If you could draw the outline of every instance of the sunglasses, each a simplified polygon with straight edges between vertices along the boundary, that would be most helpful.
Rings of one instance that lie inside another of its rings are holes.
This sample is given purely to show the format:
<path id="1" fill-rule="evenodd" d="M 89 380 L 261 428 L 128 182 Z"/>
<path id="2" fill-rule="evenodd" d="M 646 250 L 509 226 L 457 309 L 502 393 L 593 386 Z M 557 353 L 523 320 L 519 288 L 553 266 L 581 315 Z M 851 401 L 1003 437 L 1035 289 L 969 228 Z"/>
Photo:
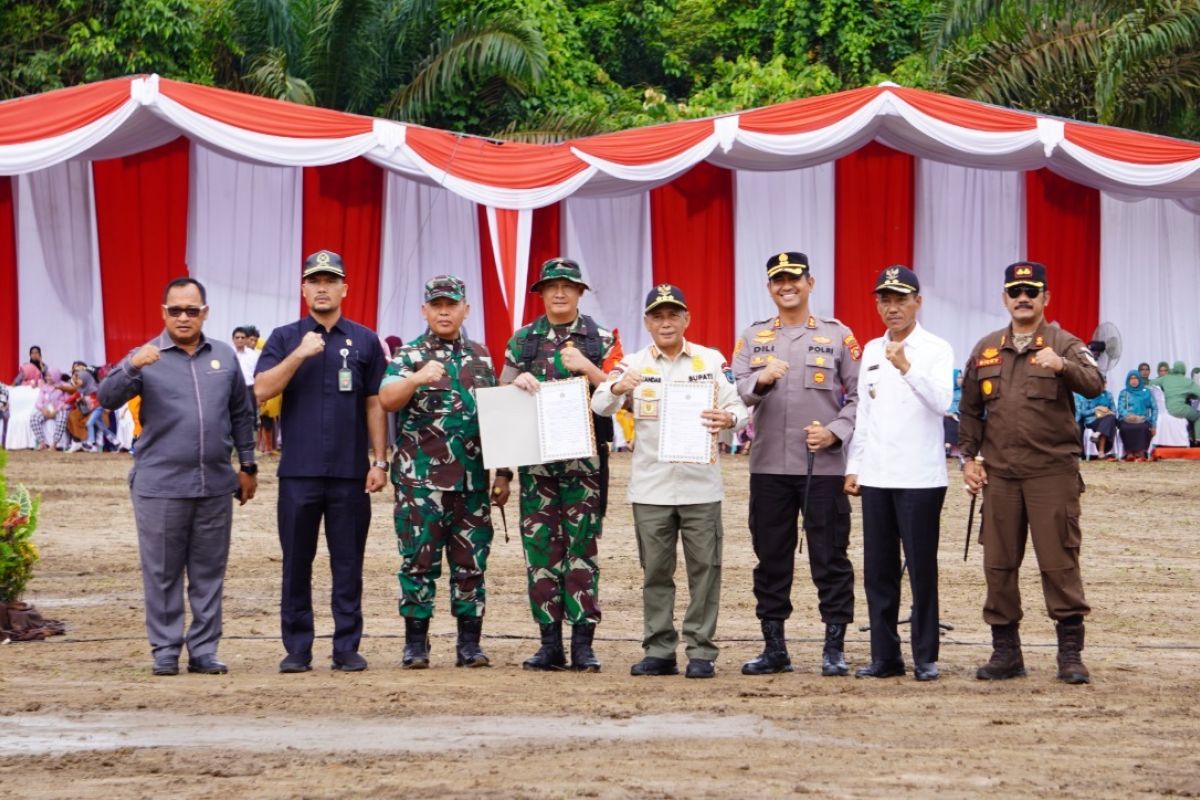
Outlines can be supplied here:
<path id="1" fill-rule="evenodd" d="M 173 318 L 177 318 L 185 315 L 189 318 L 194 319 L 198 318 L 203 311 L 207 309 L 207 306 L 188 306 L 184 307 L 178 306 L 165 306 L 164 304 L 163 309 L 167 315 Z"/>
<path id="2" fill-rule="evenodd" d="M 1009 298 L 1015 299 L 1019 297 L 1023 294 L 1030 299 L 1036 299 L 1041 294 L 1042 289 L 1038 287 L 1026 286 L 1017 286 L 1009 287 L 1005 290 Z"/>

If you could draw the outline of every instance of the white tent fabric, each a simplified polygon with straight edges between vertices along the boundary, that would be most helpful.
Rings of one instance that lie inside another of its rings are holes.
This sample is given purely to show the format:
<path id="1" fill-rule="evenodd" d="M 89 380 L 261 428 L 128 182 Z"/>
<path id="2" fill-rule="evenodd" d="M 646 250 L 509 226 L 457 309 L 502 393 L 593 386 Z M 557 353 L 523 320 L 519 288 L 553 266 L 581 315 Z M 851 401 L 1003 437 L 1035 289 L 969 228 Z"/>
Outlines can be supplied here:
<path id="1" fill-rule="evenodd" d="M 194 142 L 190 159 L 190 184 L 187 259 L 190 274 L 204 284 L 210 295 L 210 312 L 206 325 L 211 334 L 223 338 L 237 325 L 256 324 L 266 336 L 271 326 L 294 320 L 300 314 L 300 284 L 302 205 L 302 169 L 268 166 L 232 158 Z"/>
<path id="2" fill-rule="evenodd" d="M 810 306 L 816 314 L 833 315 L 835 284 L 834 256 L 835 240 L 835 167 L 831 162 L 806 169 L 777 172 L 755 172 L 740 170 L 735 174 L 735 332 L 735 337 L 753 322 L 774 316 L 776 309 L 766 289 L 765 254 L 797 250 L 808 256 L 815 282 Z"/>
<path id="3" fill-rule="evenodd" d="M 580 309 L 603 324 L 619 330 L 624 351 L 628 354 L 649 344 L 650 340 L 642 322 L 641 301 L 653 283 L 650 226 L 649 196 L 643 192 L 632 196 L 600 199 L 573 198 L 563 204 L 563 254 L 579 262 L 585 280 L 593 291 L 584 293 Z"/>
<path id="4" fill-rule="evenodd" d="M 1009 324 L 996 277 L 1003 266 L 1025 257 L 1025 211 L 1022 173 L 992 171 L 951 165 L 923 159 L 917 161 L 913 268 L 921 283 L 923 303 L 919 319 L 928 330 L 948 341 L 954 349 L 956 366 L 961 366 L 980 336 Z M 882 333 L 882 322 L 872 336 L 863 336 L 864 341 Z"/>
<path id="5" fill-rule="evenodd" d="M 377 331 L 383 336 L 398 335 L 406 342 L 421 334 L 426 326 L 420 312 L 425 282 L 436 275 L 453 274 L 463 279 L 467 287 L 467 300 L 472 309 L 466 325 L 469 337 L 483 341 L 484 307 L 481 285 L 479 232 L 475 205 L 445 189 L 418 184 L 394 174 L 387 174 L 385 191 Z"/>
<path id="6" fill-rule="evenodd" d="M 18 178 L 15 185 L 19 306 L 34 312 L 20 315 L 20 338 L 23 343 L 40 345 L 46 362 L 64 370 L 74 358 L 102 364 L 105 354 L 104 319 L 93 203 L 92 172 L 88 162 L 65 162 Z"/>
<path id="7" fill-rule="evenodd" d="M 1101 199 L 1101 275 L 1100 320 L 1115 323 L 1122 336 L 1122 357 L 1110 374 L 1110 387 L 1119 391 L 1125 373 L 1144 360 L 1154 366 L 1157 362 L 1183 360 L 1189 369 L 1200 364 L 1200 331 L 1196 323 L 1200 313 L 1200 217 L 1178 203 L 1153 198 L 1129 200 L 1103 192 Z"/>

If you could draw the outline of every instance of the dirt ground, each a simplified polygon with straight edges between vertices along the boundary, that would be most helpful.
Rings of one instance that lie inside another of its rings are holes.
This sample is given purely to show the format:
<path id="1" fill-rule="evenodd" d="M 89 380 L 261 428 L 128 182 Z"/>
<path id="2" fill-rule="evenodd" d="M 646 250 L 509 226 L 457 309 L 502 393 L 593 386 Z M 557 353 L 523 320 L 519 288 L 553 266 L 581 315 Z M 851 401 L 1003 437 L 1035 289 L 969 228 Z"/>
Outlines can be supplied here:
<path id="1" fill-rule="evenodd" d="M 225 676 L 151 677 L 144 633 L 136 542 L 125 480 L 128 455 L 13 453 L 9 478 L 42 493 L 41 565 L 26 598 L 69 625 L 68 635 L 42 643 L 0 645 L 0 797 L 497 797 L 978 796 L 1126 797 L 1155 795 L 1200 797 L 1200 558 L 1200 464 L 1085 464 L 1083 576 L 1093 610 L 1085 655 L 1094 685 L 1070 688 L 1054 681 L 1054 629 L 1045 617 L 1033 555 L 1023 574 L 1027 678 L 994 684 L 975 681 L 973 668 L 989 654 L 979 548 L 961 561 L 968 502 L 957 485 L 949 491 L 941 540 L 941 617 L 955 627 L 943 637 L 941 681 L 822 679 L 815 593 L 803 568 L 792 594 L 797 608 L 788 629 L 796 673 L 762 678 L 742 677 L 738 666 L 760 650 L 751 589 L 753 559 L 746 527 L 746 459 L 725 457 L 725 569 L 719 640 L 723 647 L 715 681 L 629 677 L 628 667 L 641 656 L 640 576 L 629 508 L 623 501 L 629 457 L 614 457 L 614 496 L 601 545 L 603 622 L 596 638 L 605 671 L 597 675 L 528 673 L 519 664 L 537 645 L 526 601 L 514 500 L 507 509 L 511 542 L 498 529 L 488 575 L 489 601 L 484 643 L 496 666 L 485 670 L 455 669 L 446 587 L 440 586 L 431 671 L 402 671 L 391 497 L 378 494 L 366 561 L 366 672 L 346 675 L 328 670 L 328 569 L 322 554 L 315 569 L 319 636 L 312 673 L 278 675 L 278 561 L 273 464 L 265 464 L 258 499 L 236 511 L 226 590 L 223 657 L 232 670 Z M 860 524 L 856 502 L 851 554 L 859 577 L 857 617 L 865 623 Z M 846 649 L 853 668 L 868 660 L 868 637 L 854 626 Z M 677 620 L 686 601 L 681 565 Z"/>

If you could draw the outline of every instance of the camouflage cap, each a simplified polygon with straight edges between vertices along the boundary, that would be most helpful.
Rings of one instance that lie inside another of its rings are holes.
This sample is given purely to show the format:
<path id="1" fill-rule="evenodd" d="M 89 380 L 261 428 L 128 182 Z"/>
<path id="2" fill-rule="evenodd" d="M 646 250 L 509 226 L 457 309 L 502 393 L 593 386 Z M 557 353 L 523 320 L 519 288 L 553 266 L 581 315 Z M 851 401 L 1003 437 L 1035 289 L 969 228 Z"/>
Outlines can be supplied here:
<path id="1" fill-rule="evenodd" d="M 424 302 L 428 303 L 437 298 L 446 298 L 458 302 L 463 302 L 466 296 L 465 283 L 460 279 L 451 275 L 440 275 L 432 278 L 425 283 Z"/>
<path id="2" fill-rule="evenodd" d="M 334 252 L 322 249 L 308 256 L 304 261 L 302 277 L 306 279 L 313 275 L 321 273 L 329 273 L 344 278 L 345 272 L 341 256 Z"/>
<path id="3" fill-rule="evenodd" d="M 530 288 L 531 293 L 539 292 L 543 283 L 553 280 L 560 279 L 566 280 L 581 286 L 585 289 L 591 289 L 582 279 L 581 266 L 575 261 L 567 258 L 557 257 L 544 262 L 541 268 L 539 278 Z"/>

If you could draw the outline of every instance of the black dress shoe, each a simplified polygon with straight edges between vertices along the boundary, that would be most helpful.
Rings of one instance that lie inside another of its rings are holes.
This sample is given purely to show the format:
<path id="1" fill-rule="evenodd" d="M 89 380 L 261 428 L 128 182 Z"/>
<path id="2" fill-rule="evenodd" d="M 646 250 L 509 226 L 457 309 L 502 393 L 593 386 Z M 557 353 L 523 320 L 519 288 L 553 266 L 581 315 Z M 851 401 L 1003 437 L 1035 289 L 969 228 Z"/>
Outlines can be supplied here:
<path id="1" fill-rule="evenodd" d="M 903 659 L 893 659 L 891 660 L 874 660 L 868 665 L 858 669 L 855 673 L 856 677 L 884 678 L 902 676 L 906 674 L 906 668 Z"/>
<path id="2" fill-rule="evenodd" d="M 290 653 L 279 663 L 279 673 L 299 673 L 306 672 L 311 670 L 311 652 L 306 651 L 301 653 Z"/>
<path id="3" fill-rule="evenodd" d="M 715 668 L 712 660 L 694 658 L 689 660 L 686 669 L 685 677 L 701 679 L 704 678 L 711 678 L 715 676 Z"/>
<path id="4" fill-rule="evenodd" d="M 366 670 L 368 666 L 367 660 L 356 652 L 351 651 L 343 653 L 333 653 L 331 668 L 335 670 L 350 672 L 356 672 Z"/>
<path id="5" fill-rule="evenodd" d="M 156 676 L 173 676 L 179 674 L 178 656 L 159 656 L 154 659 L 152 670 L 152 674 Z"/>
<path id="6" fill-rule="evenodd" d="M 916 680 L 921 682 L 934 681 L 938 679 L 940 674 L 936 662 L 924 663 L 917 662 L 914 667 L 914 676 Z"/>
<path id="7" fill-rule="evenodd" d="M 189 658 L 187 668 L 188 673 L 213 674 L 224 674 L 228 673 L 228 669 L 227 665 L 217 659 L 214 654 L 206 654 L 193 658 Z"/>
<path id="8" fill-rule="evenodd" d="M 675 658 L 662 658 L 650 656 L 646 656 L 643 660 L 633 665 L 629 673 L 633 676 L 666 676 L 680 674 Z"/>

